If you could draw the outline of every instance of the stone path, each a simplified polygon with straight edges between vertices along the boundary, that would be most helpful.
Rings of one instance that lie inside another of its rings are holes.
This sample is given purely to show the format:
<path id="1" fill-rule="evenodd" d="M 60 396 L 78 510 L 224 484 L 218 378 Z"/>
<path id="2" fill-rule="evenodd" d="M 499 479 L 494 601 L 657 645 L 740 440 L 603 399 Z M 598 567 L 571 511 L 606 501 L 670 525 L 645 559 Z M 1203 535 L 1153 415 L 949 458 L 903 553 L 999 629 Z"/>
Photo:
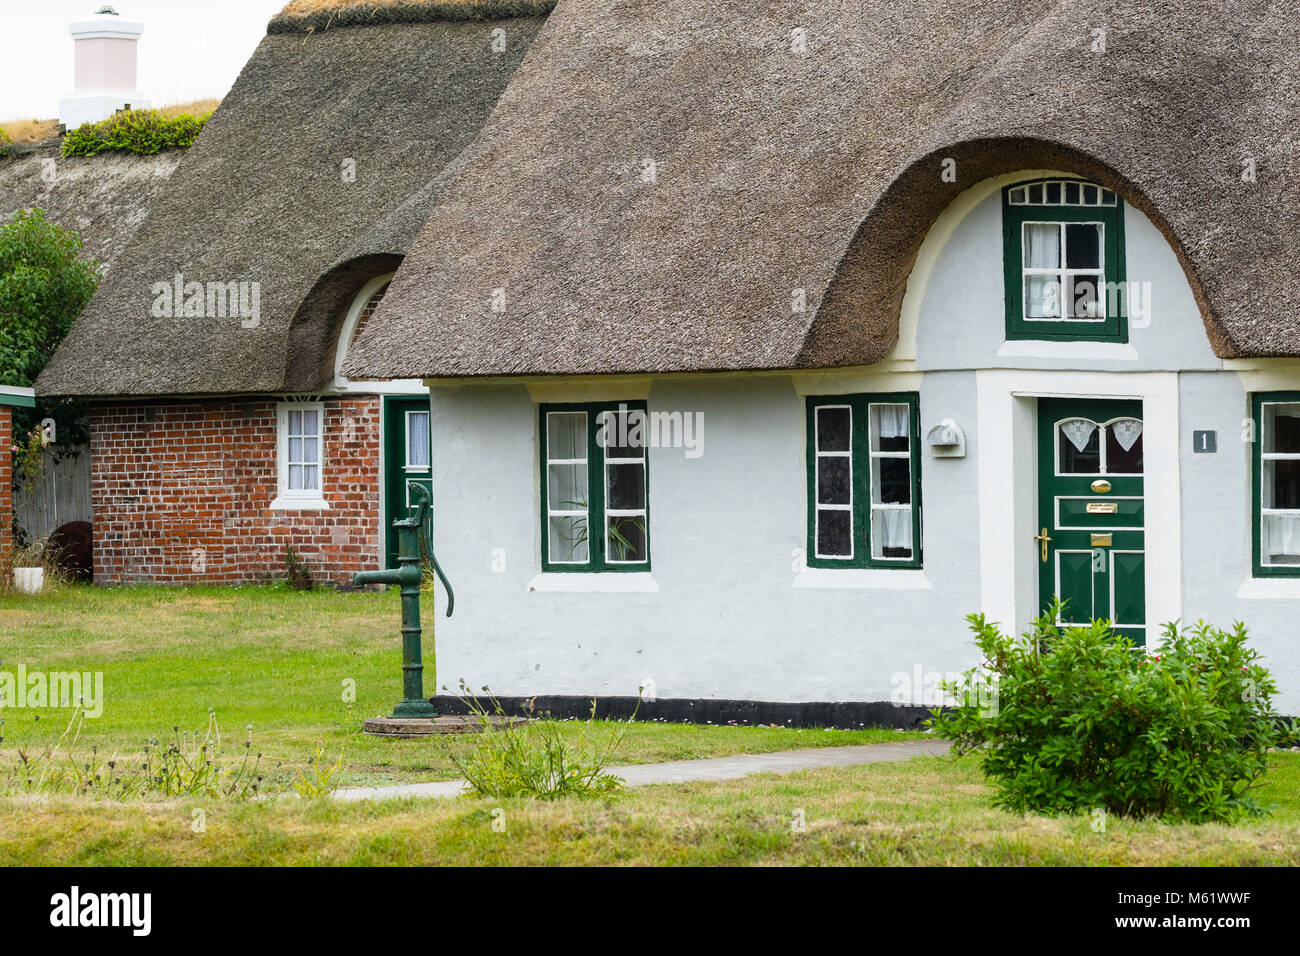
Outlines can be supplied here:
<path id="1" fill-rule="evenodd" d="M 949 747 L 948 741 L 940 740 L 910 740 L 877 744 L 813 748 L 692 760 L 622 766 L 609 768 L 630 786 L 736 779 L 759 773 L 783 773 L 827 767 L 903 761 L 915 757 L 944 755 Z M 340 800 L 388 799 L 414 797 L 454 797 L 468 789 L 463 779 L 428 783 L 340 789 L 333 796 Z"/>

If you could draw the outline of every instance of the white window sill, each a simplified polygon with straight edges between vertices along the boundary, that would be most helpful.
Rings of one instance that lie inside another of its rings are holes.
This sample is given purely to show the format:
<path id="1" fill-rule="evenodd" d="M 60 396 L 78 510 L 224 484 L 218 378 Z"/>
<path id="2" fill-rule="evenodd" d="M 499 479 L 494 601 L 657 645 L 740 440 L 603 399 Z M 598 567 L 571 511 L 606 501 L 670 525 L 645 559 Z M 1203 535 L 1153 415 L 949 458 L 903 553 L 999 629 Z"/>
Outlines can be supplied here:
<path id="1" fill-rule="evenodd" d="M 1138 361 L 1137 351 L 1131 344 L 1108 342 L 1083 341 L 1015 340 L 1006 340 L 996 353 L 999 358 L 1056 359 L 1078 359 L 1091 360 Z"/>
<path id="2" fill-rule="evenodd" d="M 806 568 L 794 577 L 793 588 L 839 589 L 920 590 L 930 590 L 932 586 L 923 569 L 892 569 L 884 568 L 850 569 Z"/>
<path id="3" fill-rule="evenodd" d="M 1237 599 L 1278 600 L 1300 600 L 1300 578 L 1248 578 L 1242 584 L 1236 594 Z"/>
<path id="4" fill-rule="evenodd" d="M 553 592 L 659 592 L 659 586 L 650 572 L 569 572 L 544 572 L 536 575 L 528 584 L 528 591 Z"/>
<path id="5" fill-rule="evenodd" d="M 331 506 L 321 497 L 297 497 L 280 495 L 271 501 L 269 506 L 271 510 L 329 510 Z"/>

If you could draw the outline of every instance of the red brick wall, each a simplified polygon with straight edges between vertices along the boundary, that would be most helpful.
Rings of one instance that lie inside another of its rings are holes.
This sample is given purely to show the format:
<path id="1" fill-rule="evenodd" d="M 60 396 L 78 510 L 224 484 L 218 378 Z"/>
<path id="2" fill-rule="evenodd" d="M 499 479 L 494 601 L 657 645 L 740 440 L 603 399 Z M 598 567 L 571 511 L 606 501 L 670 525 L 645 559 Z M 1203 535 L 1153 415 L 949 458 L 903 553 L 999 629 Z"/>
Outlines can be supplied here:
<path id="1" fill-rule="evenodd" d="M 11 556 L 12 538 L 12 423 L 11 407 L 0 404 L 0 573 L 7 573 Z"/>
<path id="2" fill-rule="evenodd" d="M 380 549 L 380 400 L 374 396 L 329 399 L 325 402 L 323 492 L 329 510 L 273 510 L 269 507 L 277 492 L 277 402 L 273 399 L 225 399 L 94 405 L 91 414 L 92 505 L 94 513 L 95 581 L 98 585 L 137 582 L 232 584 L 285 578 L 284 550 L 291 545 L 306 561 L 316 582 L 349 583 L 353 571 L 378 569 Z"/>

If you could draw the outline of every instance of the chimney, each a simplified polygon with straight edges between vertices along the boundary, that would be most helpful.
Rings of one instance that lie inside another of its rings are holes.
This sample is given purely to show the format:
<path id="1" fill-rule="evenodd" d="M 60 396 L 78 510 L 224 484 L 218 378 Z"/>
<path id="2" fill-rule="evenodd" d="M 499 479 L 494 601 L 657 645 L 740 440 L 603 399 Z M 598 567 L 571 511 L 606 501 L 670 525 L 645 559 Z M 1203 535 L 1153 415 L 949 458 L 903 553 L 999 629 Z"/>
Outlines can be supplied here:
<path id="1" fill-rule="evenodd" d="M 73 38 L 75 55 L 75 91 L 60 100 L 59 120 L 69 130 L 88 122 L 98 122 L 129 105 L 133 108 L 146 108 L 151 104 L 137 91 L 137 42 L 143 30 L 142 22 L 123 19 L 112 6 L 105 5 L 88 18 L 70 23 L 69 30 Z"/>

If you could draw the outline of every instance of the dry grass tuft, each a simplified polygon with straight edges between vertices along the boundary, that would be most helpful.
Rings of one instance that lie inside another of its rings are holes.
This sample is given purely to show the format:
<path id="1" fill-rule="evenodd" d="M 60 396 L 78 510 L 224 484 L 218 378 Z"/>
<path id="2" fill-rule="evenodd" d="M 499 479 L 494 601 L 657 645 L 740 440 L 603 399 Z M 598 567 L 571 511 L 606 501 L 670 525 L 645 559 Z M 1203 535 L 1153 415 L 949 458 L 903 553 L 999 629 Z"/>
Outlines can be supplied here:
<path id="1" fill-rule="evenodd" d="M 166 118 L 173 118 L 182 114 L 189 114 L 197 117 L 201 117 L 213 113 L 221 101 L 217 98 L 205 98 L 188 102 L 158 107 L 157 111 Z"/>
<path id="2" fill-rule="evenodd" d="M 338 10 L 355 7 L 372 8 L 391 6 L 401 3 L 406 4 L 418 4 L 432 2 L 434 0 L 291 0 L 281 11 L 281 16 L 300 17 L 322 12 Z M 443 3 L 460 3 L 472 5 L 482 0 L 437 0 Z"/>
<path id="3" fill-rule="evenodd" d="M 57 135 L 59 123 L 57 119 L 40 120 L 32 119 L 17 119 L 0 123 L 0 127 L 10 138 L 15 143 L 27 144 L 39 142 Z"/>

